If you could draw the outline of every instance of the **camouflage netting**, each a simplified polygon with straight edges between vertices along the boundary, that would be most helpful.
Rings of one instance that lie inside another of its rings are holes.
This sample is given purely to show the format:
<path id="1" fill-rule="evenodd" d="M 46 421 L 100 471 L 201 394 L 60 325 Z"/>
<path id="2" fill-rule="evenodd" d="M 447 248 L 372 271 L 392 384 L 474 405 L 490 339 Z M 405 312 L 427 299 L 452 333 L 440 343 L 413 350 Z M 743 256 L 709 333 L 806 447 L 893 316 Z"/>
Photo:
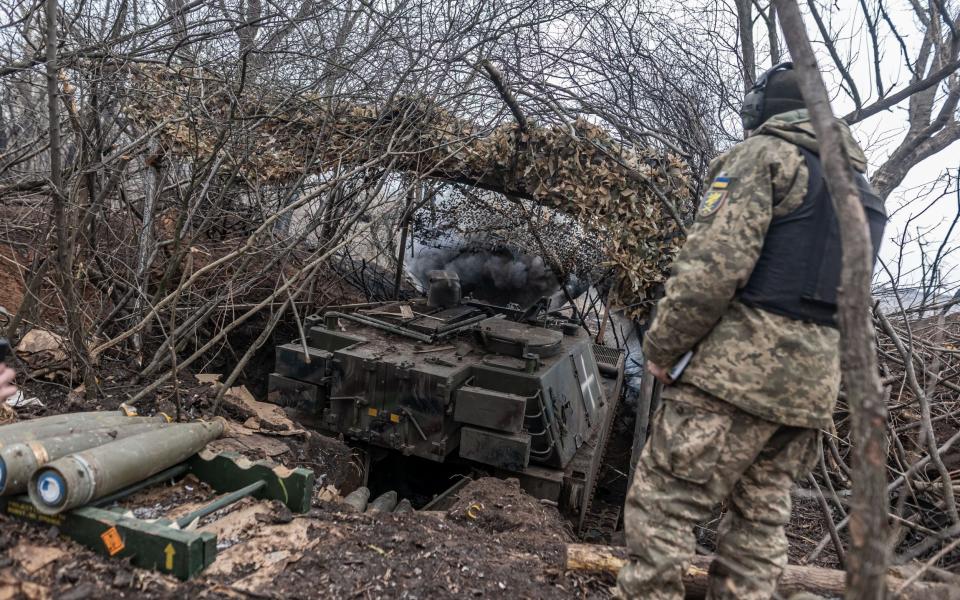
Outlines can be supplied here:
<path id="1" fill-rule="evenodd" d="M 442 250 L 483 253 L 504 249 L 517 251 L 530 256 L 541 256 L 557 276 L 568 278 L 572 276 L 583 282 L 596 282 L 606 274 L 603 240 L 595 232 L 585 229 L 575 219 L 552 209 L 538 209 L 532 200 L 509 201 L 499 194 L 482 190 L 471 190 L 459 185 L 458 189 L 446 190 L 431 203 L 414 214 L 413 223 L 416 245 Z"/>
<path id="2" fill-rule="evenodd" d="M 206 71 L 177 71 L 159 68 L 133 68 L 125 115 L 144 129 L 154 129 L 165 152 L 192 160 L 205 160 L 221 147 L 229 158 L 224 165 L 252 181 L 263 183 L 290 181 L 306 173 L 327 173 L 346 165 L 395 170 L 495 191 L 509 198 L 529 199 L 572 216 L 603 242 L 607 263 L 622 273 L 613 291 L 630 316 L 641 317 L 648 311 L 651 292 L 664 281 L 683 238 L 657 193 L 670 200 L 684 219 L 693 212 L 689 167 L 680 158 L 652 149 L 628 148 L 616 142 L 602 128 L 580 119 L 566 127 L 531 127 L 523 133 L 511 122 L 488 130 L 455 116 L 427 100 L 398 99 L 384 105 L 331 104 L 329 100 L 302 94 L 284 96 L 253 89 L 236 98 L 233 87 Z"/>

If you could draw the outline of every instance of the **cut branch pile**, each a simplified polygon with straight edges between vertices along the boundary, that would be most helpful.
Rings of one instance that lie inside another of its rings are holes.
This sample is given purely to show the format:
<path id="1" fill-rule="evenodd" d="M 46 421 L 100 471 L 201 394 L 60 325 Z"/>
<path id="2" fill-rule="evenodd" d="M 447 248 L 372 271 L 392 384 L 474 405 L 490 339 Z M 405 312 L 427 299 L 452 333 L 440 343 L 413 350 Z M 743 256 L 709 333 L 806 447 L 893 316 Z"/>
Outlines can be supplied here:
<path id="1" fill-rule="evenodd" d="M 960 320 L 956 314 L 947 314 L 952 303 L 943 306 L 906 311 L 892 315 L 876 313 L 880 370 L 887 393 L 887 494 L 889 498 L 889 519 L 893 532 L 891 543 L 893 565 L 919 564 L 922 573 L 960 584 L 960 577 L 948 574 L 960 567 L 960 523 L 956 509 L 956 497 L 960 490 L 960 354 Z M 850 416 L 845 397 L 841 399 L 834 417 L 836 430 L 824 435 L 823 454 L 814 476 L 807 479 L 813 494 L 819 499 L 826 532 L 814 549 L 807 554 L 805 562 L 822 561 L 824 549 L 833 548 L 838 566 L 845 564 L 853 470 Z"/>
<path id="2" fill-rule="evenodd" d="M 252 88 L 238 92 L 208 71 L 131 67 L 132 88 L 126 98 L 125 115 L 144 130 L 155 132 L 165 153 L 196 162 L 222 160 L 221 171 L 246 179 L 252 185 L 287 182 L 310 175 L 323 176 L 347 166 L 369 172 L 395 171 L 493 190 L 511 198 L 529 199 L 572 216 L 605 239 L 607 262 L 621 273 L 616 289 L 617 298 L 637 317 L 646 314 L 654 288 L 665 280 L 670 264 L 682 241 L 680 221 L 690 217 L 693 208 L 689 168 L 680 158 L 650 149 L 627 148 L 613 140 L 604 130 L 581 119 L 565 127 L 529 127 L 524 131 L 512 123 L 486 128 L 460 118 L 428 99 L 401 98 L 378 105 L 334 104 L 323 98 L 300 94 L 282 96 Z M 225 123 L 243 123 L 241 131 L 228 130 Z"/>

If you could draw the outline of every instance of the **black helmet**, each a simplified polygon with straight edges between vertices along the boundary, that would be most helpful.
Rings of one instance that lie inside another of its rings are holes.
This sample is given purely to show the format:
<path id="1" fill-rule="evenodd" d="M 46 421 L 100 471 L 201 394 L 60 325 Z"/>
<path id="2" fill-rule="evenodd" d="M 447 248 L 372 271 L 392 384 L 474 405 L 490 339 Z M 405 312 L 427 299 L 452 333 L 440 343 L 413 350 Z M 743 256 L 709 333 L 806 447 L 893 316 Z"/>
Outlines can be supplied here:
<path id="1" fill-rule="evenodd" d="M 801 93 L 797 76 L 793 69 L 793 62 L 782 62 L 772 67 L 758 77 L 752 88 L 746 93 L 740 113 L 744 129 L 749 130 L 755 129 L 772 116 L 784 112 L 806 107 Z"/>

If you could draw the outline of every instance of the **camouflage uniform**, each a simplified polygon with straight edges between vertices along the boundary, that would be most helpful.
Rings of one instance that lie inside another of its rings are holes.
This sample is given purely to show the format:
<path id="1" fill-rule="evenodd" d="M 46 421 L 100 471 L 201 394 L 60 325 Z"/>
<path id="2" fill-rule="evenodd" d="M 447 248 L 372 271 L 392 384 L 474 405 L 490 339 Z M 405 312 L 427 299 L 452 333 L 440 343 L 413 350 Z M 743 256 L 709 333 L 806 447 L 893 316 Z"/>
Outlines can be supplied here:
<path id="1" fill-rule="evenodd" d="M 681 577 L 694 550 L 693 524 L 708 517 L 714 504 L 729 499 L 729 508 L 720 526 L 720 541 L 708 598 L 769 599 L 786 562 L 787 543 L 783 529 L 790 516 L 790 489 L 795 479 L 808 472 L 817 454 L 817 429 L 829 425 L 840 382 L 839 332 L 834 328 L 792 319 L 742 304 L 735 296 L 750 278 L 772 218 L 798 209 L 807 191 L 807 168 L 797 145 L 819 152 L 805 109 L 777 115 L 763 124 L 754 134 L 710 165 L 711 184 L 679 256 L 643 346 L 646 359 L 669 368 L 688 350 L 696 350 L 679 383 L 664 389 L 664 404 L 653 421 L 651 438 L 642 454 L 625 507 L 625 528 L 633 561 L 621 570 L 618 580 L 619 594 L 632 598 L 683 598 Z M 846 149 L 858 171 L 865 171 L 865 156 L 844 125 Z"/>

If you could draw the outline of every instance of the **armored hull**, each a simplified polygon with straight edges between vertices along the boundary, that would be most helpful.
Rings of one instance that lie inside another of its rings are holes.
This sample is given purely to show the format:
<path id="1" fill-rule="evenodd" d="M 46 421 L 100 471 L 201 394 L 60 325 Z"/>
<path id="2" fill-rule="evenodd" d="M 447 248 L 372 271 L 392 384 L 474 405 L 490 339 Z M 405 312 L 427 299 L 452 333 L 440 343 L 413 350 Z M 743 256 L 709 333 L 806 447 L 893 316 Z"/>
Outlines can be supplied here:
<path id="1" fill-rule="evenodd" d="M 589 335 L 576 324 L 535 311 L 522 311 L 452 298 L 439 305 L 433 292 L 429 300 L 344 307 L 309 317 L 304 338 L 277 347 L 275 371 L 270 377 L 268 400 L 288 408 L 303 423 L 329 435 L 342 435 L 348 440 L 438 462 L 469 461 L 499 475 L 517 477 L 530 493 L 555 502 L 578 523 L 585 514 L 622 383 L 623 361 L 620 351 L 594 345 Z"/>

